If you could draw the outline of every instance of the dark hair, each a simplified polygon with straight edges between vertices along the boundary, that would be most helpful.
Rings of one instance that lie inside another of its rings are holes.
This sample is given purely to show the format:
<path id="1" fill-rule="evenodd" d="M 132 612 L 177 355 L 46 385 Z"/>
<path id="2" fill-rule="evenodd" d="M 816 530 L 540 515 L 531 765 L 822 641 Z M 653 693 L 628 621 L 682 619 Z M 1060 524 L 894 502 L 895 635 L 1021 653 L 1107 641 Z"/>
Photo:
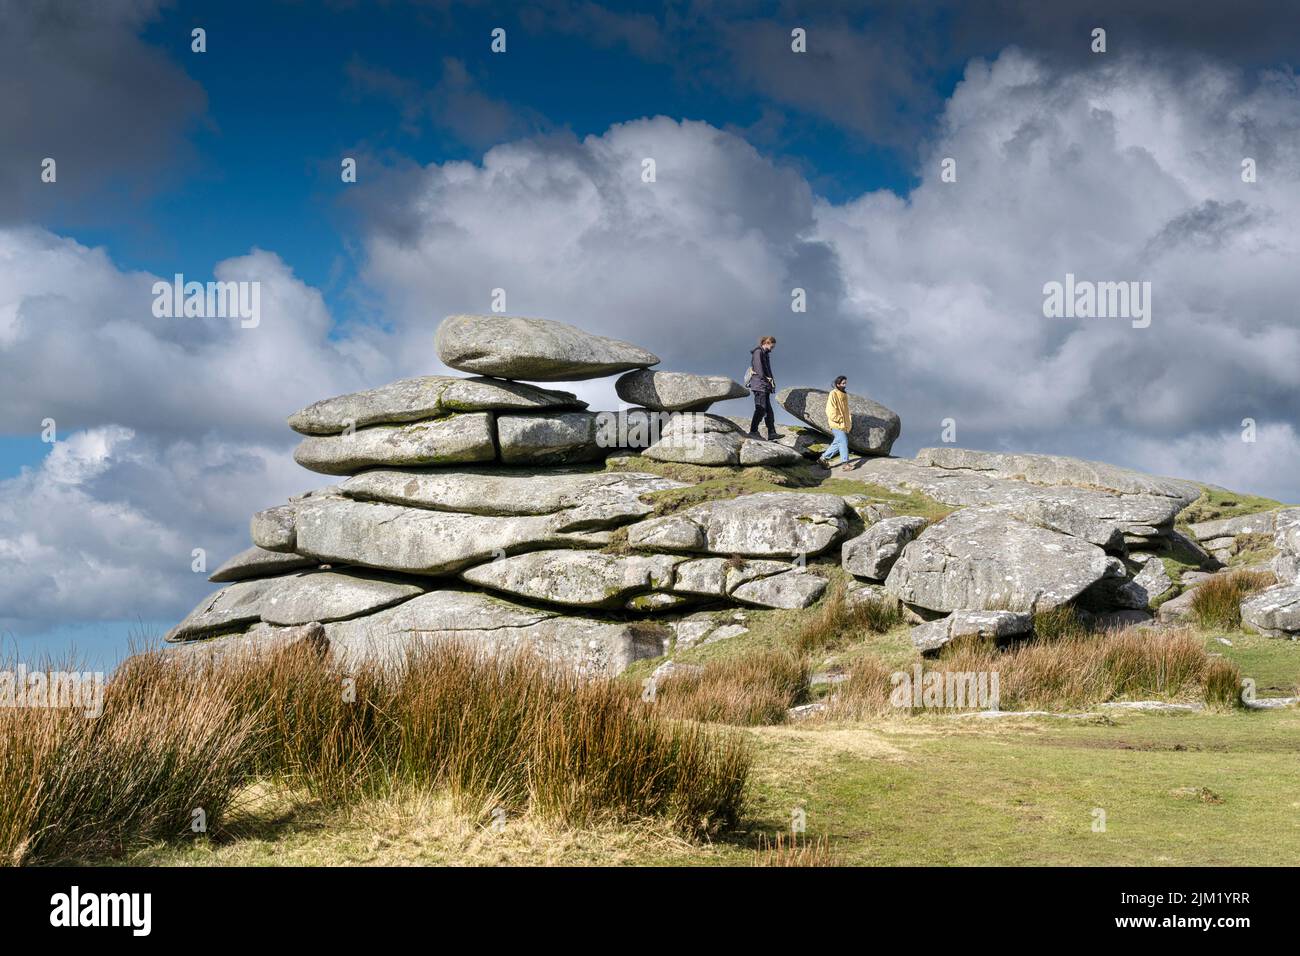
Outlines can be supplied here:
<path id="1" fill-rule="evenodd" d="M 834 380 L 833 385 L 838 385 L 842 381 L 847 382 L 847 376 L 839 375 Z"/>
<path id="2" fill-rule="evenodd" d="M 776 344 L 776 337 L 769 335 L 763 335 L 759 340 L 759 347 L 770 342 L 772 345 Z"/>

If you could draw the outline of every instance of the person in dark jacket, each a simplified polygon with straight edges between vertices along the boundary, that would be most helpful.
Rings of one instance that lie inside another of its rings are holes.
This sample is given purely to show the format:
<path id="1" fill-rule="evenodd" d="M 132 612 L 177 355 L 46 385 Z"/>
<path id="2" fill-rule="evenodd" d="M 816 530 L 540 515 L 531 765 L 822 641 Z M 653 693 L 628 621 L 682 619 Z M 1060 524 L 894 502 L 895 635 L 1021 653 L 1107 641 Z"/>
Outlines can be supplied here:
<path id="1" fill-rule="evenodd" d="M 775 336 L 765 335 L 759 341 L 759 345 L 751 351 L 751 372 L 747 384 L 753 395 L 755 407 L 749 432 L 751 438 L 761 438 L 758 431 L 760 421 L 766 420 L 767 436 L 768 441 L 777 441 L 778 437 L 775 426 L 772 404 L 772 396 L 775 391 L 775 384 L 770 363 L 770 353 L 776 343 Z"/>

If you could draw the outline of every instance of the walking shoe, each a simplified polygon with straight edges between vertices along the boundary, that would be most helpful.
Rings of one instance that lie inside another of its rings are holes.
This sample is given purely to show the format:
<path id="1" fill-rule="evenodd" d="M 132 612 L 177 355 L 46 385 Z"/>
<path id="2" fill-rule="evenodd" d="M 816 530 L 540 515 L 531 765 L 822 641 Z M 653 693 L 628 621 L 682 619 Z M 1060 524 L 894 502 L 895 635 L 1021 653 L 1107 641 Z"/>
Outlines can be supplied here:
<path id="1" fill-rule="evenodd" d="M 762 436 L 760 435 L 758 431 L 752 430 L 748 432 L 746 437 L 756 440 L 762 440 Z"/>

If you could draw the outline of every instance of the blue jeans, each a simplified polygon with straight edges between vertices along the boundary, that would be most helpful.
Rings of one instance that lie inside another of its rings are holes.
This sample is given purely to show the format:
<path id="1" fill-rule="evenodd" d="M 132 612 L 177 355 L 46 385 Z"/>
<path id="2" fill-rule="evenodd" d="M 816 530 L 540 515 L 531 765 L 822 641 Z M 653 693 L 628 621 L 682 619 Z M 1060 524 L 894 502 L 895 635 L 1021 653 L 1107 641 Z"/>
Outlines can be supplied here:
<path id="1" fill-rule="evenodd" d="M 824 462 L 828 460 L 838 451 L 841 456 L 841 464 L 848 462 L 850 457 L 847 442 L 847 435 L 845 431 L 838 429 L 832 429 L 833 439 L 831 444 L 822 455 L 819 460 Z"/>

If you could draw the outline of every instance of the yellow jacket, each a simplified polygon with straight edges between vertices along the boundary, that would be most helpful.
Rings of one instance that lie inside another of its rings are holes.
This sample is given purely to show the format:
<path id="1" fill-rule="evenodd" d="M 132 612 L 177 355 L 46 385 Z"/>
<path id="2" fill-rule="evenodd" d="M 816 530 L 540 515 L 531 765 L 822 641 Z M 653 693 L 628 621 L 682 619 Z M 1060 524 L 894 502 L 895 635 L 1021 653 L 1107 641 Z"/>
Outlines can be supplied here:
<path id="1" fill-rule="evenodd" d="M 851 418 L 846 393 L 833 387 L 828 396 L 826 406 L 826 417 L 831 428 L 846 431 L 850 431 Z"/>

